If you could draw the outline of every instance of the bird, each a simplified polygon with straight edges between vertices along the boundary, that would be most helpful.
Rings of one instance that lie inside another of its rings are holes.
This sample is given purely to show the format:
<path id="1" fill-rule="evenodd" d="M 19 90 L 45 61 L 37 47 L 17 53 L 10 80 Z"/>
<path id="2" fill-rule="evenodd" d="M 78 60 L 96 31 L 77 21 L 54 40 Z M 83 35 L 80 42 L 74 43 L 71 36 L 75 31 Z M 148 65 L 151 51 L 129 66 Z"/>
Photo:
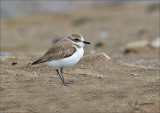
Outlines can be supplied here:
<path id="1" fill-rule="evenodd" d="M 84 48 L 83 50 L 84 45 L 88 44 L 92 44 L 89 42 L 84 40 L 83 36 L 81 34 L 77 33 L 73 33 L 73 34 L 68 35 L 64 37 L 64 38 L 60 40 L 56 43 L 41 57 L 35 61 L 29 64 L 32 64 L 30 65 L 44 64 L 54 68 L 57 72 L 63 84 L 66 86 L 66 85 L 72 83 L 70 82 L 65 82 L 63 74 L 63 70 L 64 68 L 68 68 L 73 66 L 78 63 L 83 56 L 84 52 Z"/>

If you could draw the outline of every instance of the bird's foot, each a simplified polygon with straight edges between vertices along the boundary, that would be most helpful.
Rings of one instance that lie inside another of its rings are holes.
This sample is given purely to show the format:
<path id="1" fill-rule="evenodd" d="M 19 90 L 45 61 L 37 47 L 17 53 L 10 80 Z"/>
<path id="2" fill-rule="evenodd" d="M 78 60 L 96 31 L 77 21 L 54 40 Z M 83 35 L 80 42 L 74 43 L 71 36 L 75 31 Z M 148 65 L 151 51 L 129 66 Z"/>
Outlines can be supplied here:
<path id="1" fill-rule="evenodd" d="M 73 82 L 71 81 L 67 81 L 69 82 L 63 82 L 64 85 L 67 86 L 67 84 L 73 84 Z"/>

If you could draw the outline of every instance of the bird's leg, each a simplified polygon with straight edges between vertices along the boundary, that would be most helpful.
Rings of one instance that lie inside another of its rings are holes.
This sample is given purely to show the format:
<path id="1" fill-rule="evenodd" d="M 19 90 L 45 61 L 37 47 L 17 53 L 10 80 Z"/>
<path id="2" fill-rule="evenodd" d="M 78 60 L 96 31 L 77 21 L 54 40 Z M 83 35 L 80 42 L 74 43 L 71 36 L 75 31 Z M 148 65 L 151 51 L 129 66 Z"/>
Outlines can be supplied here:
<path id="1" fill-rule="evenodd" d="M 64 85 L 68 84 L 72 84 L 72 82 L 65 82 L 64 80 L 63 73 L 63 67 L 61 67 L 61 71 L 60 69 L 62 80 L 63 78 L 63 81 L 62 81 Z"/>
<path id="2" fill-rule="evenodd" d="M 62 66 L 60 70 L 62 79 L 64 80 L 63 73 L 63 68 Z"/>
<path id="3" fill-rule="evenodd" d="M 66 85 L 66 83 L 64 81 L 63 74 L 61 77 L 61 74 L 60 74 L 58 69 L 56 69 L 57 72 L 64 85 Z"/>
<path id="4" fill-rule="evenodd" d="M 61 67 L 60 71 L 61 75 L 61 79 L 64 85 L 68 84 L 64 81 L 63 72 L 63 67 Z"/>

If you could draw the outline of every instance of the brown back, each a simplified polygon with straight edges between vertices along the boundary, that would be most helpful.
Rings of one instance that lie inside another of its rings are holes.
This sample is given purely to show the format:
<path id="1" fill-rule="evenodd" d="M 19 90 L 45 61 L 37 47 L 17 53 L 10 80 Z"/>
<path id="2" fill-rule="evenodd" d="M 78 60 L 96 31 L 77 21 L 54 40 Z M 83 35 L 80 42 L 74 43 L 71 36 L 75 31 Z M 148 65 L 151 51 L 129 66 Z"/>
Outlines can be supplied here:
<path id="1" fill-rule="evenodd" d="M 54 60 L 58 60 L 64 58 L 70 57 L 71 56 L 75 53 L 76 49 L 75 47 L 72 47 L 73 45 L 70 41 L 66 39 L 63 39 L 59 41 L 48 50 L 43 57 L 40 58 L 36 61 L 31 64 L 33 65 L 49 61 Z"/>

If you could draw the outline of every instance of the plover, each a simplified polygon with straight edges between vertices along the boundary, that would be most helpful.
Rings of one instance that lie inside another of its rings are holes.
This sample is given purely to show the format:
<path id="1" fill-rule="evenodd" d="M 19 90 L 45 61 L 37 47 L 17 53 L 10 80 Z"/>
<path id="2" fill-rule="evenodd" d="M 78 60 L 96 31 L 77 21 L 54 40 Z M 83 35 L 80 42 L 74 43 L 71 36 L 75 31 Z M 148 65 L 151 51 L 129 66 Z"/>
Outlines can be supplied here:
<path id="1" fill-rule="evenodd" d="M 30 64 L 33 65 L 34 65 L 42 63 L 46 65 L 50 66 L 56 69 L 57 72 L 64 85 L 68 84 L 70 82 L 65 82 L 63 75 L 63 68 L 66 68 L 71 67 L 78 63 L 83 56 L 84 52 L 84 50 L 83 48 L 85 44 L 89 44 L 91 43 L 84 40 L 82 35 L 77 33 L 76 33 L 67 36 L 63 39 L 62 39 L 55 44 L 41 57 L 37 60 Z"/>

